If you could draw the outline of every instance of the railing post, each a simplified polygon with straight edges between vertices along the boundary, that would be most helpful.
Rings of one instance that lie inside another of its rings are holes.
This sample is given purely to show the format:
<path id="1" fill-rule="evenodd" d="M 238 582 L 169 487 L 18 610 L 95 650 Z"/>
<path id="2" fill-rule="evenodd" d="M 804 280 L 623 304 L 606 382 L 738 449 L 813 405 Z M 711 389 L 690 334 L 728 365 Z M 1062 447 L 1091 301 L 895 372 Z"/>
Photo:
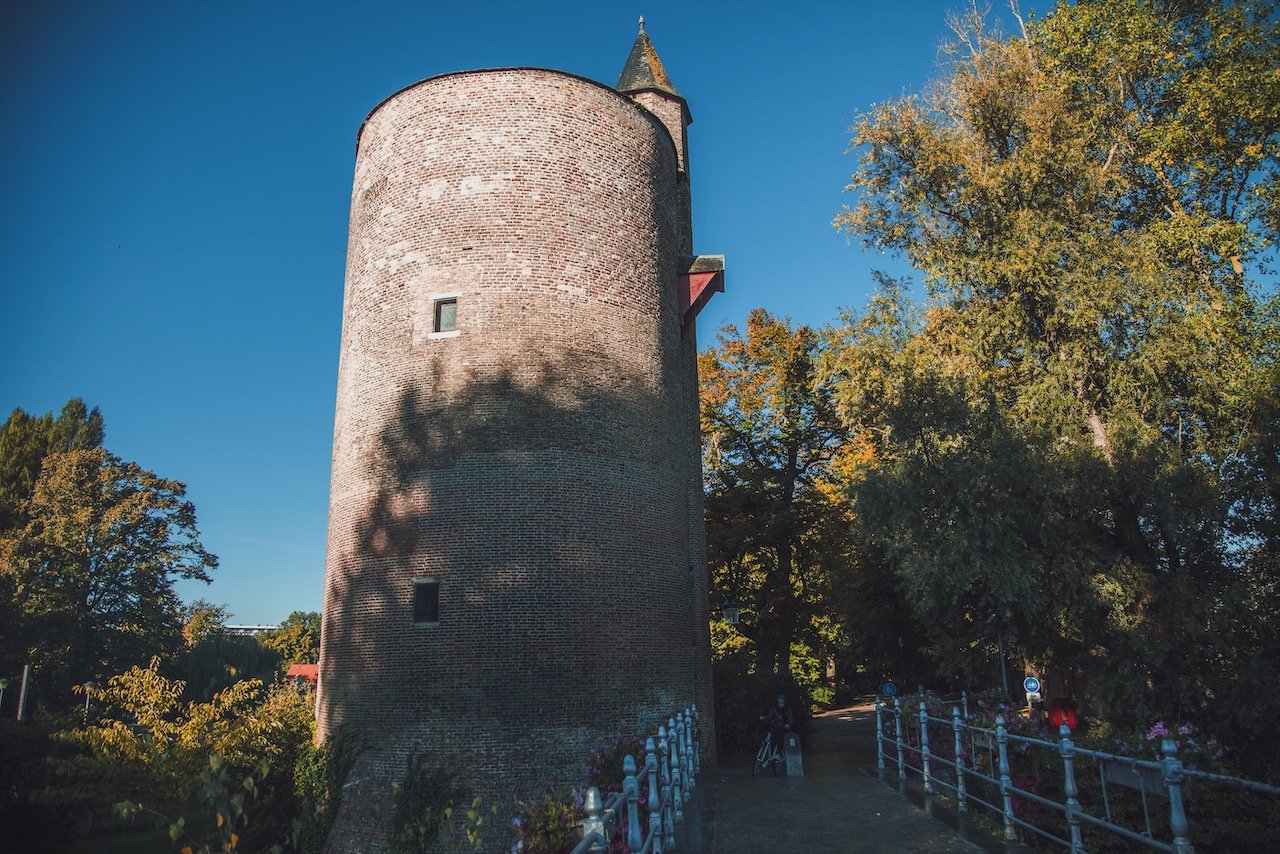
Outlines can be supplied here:
<path id="1" fill-rule="evenodd" d="M 698 704 L 692 703 L 685 717 L 689 724 L 689 765 L 694 773 L 695 786 L 702 768 L 701 763 L 701 751 L 698 744 Z"/>
<path id="2" fill-rule="evenodd" d="M 699 774 L 701 769 L 700 728 L 700 717 L 696 703 L 691 705 L 690 710 L 690 714 L 692 722 L 692 748 L 693 768 L 695 777 Z"/>
<path id="3" fill-rule="evenodd" d="M 1070 737 L 1070 727 L 1064 722 L 1059 729 L 1060 741 L 1059 745 L 1064 771 L 1065 816 L 1068 824 L 1071 846 L 1070 850 L 1074 854 L 1083 850 L 1080 825 L 1078 814 L 1081 807 L 1078 798 L 1078 786 L 1075 778 L 1073 756 L 1074 746 Z"/>
<path id="4" fill-rule="evenodd" d="M 639 823 L 638 807 L 639 791 L 636 777 L 637 767 L 633 755 L 627 754 L 624 758 L 623 770 L 624 774 L 623 791 L 627 806 L 628 845 L 632 851 L 637 851 L 643 846 L 643 840 Z"/>
<path id="5" fill-rule="evenodd" d="M 683 822 L 683 782 L 681 746 L 681 738 L 674 718 L 669 718 L 668 722 L 669 740 L 672 757 L 671 778 L 673 814 L 675 823 L 679 824 Z"/>
<path id="6" fill-rule="evenodd" d="M 691 784 L 689 777 L 688 745 L 685 722 L 683 712 L 677 712 L 675 719 L 675 730 L 679 749 L 677 754 L 680 760 L 682 801 L 688 801 L 688 790 Z"/>
<path id="7" fill-rule="evenodd" d="M 996 728 L 999 762 L 999 784 L 1002 795 L 1003 807 L 1004 837 L 1006 841 L 1012 842 L 1017 840 L 1017 834 L 1014 826 L 1012 804 L 1012 784 L 1007 750 L 1008 734 L 1002 714 L 996 716 Z"/>
<path id="8" fill-rule="evenodd" d="M 904 759 L 904 747 L 902 729 L 902 715 L 900 698 L 895 697 L 894 702 L 895 728 L 896 747 L 897 751 L 898 775 L 899 780 L 905 780 L 906 778 Z"/>
<path id="9" fill-rule="evenodd" d="M 928 743 L 926 702 L 922 699 L 919 704 L 919 710 L 921 730 L 921 748 L 923 783 L 925 793 L 934 793 L 930 772 L 930 752 Z"/>
<path id="10" fill-rule="evenodd" d="M 661 804 L 663 818 L 664 838 L 667 849 L 674 848 L 675 838 L 671 767 L 670 756 L 670 742 L 668 730 L 665 725 L 659 727 L 659 744 L 662 755 L 660 768 L 662 793 Z"/>
<path id="11" fill-rule="evenodd" d="M 646 740 L 645 774 L 648 782 L 648 806 L 649 836 L 652 841 L 651 850 L 656 854 L 662 854 L 663 848 L 663 838 L 661 812 L 661 799 L 658 782 L 659 771 L 654 737 L 650 736 Z"/>
<path id="12" fill-rule="evenodd" d="M 691 790 L 696 787 L 696 778 L 694 772 L 692 745 L 692 729 L 690 717 L 687 712 L 680 712 L 679 724 L 683 741 L 681 754 L 683 761 L 684 800 L 688 801 L 691 796 Z"/>
<path id="13" fill-rule="evenodd" d="M 877 767 L 880 772 L 884 771 L 886 766 L 884 748 L 884 736 L 882 716 L 882 707 L 880 695 L 878 693 L 875 698 L 876 750 L 877 748 Z"/>
<path id="14" fill-rule="evenodd" d="M 967 694 L 967 690 L 964 690 L 961 695 L 962 708 L 964 720 L 967 724 L 970 719 L 968 698 Z"/>
<path id="15" fill-rule="evenodd" d="M 1194 848 L 1189 837 L 1189 826 L 1182 799 L 1182 785 L 1184 780 L 1181 763 L 1177 756 L 1177 746 L 1171 738 L 1164 738 L 1161 743 L 1163 780 L 1168 790 L 1170 802 L 1170 827 L 1173 837 L 1171 850 L 1176 854 L 1193 854 Z"/>
<path id="16" fill-rule="evenodd" d="M 964 774 L 965 764 L 962 752 L 962 726 L 959 707 L 952 707 L 952 723 L 954 735 L 954 755 L 956 779 L 957 812 L 964 814 L 967 810 L 965 780 Z"/>
<path id="17" fill-rule="evenodd" d="M 671 768 L 670 761 L 670 757 L 669 734 L 665 725 L 660 725 L 658 732 L 659 747 L 661 755 L 659 759 L 660 763 L 660 771 L 663 784 L 669 784 Z"/>
<path id="18" fill-rule="evenodd" d="M 602 806 L 602 801 L 599 789 L 593 786 L 589 788 L 584 803 L 583 836 L 585 840 L 595 834 L 596 838 L 588 850 L 592 852 L 607 852 L 608 846 L 604 820 L 601 814 Z"/>

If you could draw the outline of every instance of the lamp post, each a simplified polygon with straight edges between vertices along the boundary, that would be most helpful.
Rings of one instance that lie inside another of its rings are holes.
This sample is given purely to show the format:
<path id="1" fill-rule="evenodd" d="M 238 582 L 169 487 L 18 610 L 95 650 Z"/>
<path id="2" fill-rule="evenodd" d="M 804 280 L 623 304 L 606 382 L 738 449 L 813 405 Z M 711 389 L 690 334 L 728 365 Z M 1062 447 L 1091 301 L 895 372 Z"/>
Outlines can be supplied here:
<path id="1" fill-rule="evenodd" d="M 83 718 L 83 723 L 86 727 L 89 712 L 90 700 L 90 692 L 96 685 L 94 681 L 89 681 L 84 684 L 85 694 L 85 702 Z"/>
<path id="2" fill-rule="evenodd" d="M 736 626 L 740 624 L 741 606 L 734 598 L 730 596 L 725 599 L 722 604 L 722 614 L 726 622 L 732 626 Z"/>
<path id="3" fill-rule="evenodd" d="M 3 707 L 4 690 L 8 687 L 9 681 L 8 677 L 0 677 L 0 711 Z"/>
<path id="4" fill-rule="evenodd" d="M 995 629 L 1000 663 L 1001 681 L 1003 693 L 1009 697 L 1009 689 L 1007 673 L 1007 666 L 1005 656 L 1003 643 L 1002 622 L 997 615 L 992 613 L 987 622 L 988 626 Z"/>

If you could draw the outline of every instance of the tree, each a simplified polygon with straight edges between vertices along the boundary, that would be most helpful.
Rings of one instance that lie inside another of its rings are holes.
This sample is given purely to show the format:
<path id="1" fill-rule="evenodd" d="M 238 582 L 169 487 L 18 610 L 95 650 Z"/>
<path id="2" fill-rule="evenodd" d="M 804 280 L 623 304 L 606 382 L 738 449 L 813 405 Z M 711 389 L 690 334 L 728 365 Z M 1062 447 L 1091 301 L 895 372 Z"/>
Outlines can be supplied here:
<path id="1" fill-rule="evenodd" d="M 1093 711 L 1134 719 L 1158 708 L 1206 713 L 1206 699 L 1223 694 L 1216 665 L 1232 644 L 1232 604 L 1250 598 L 1245 541 L 1268 536 L 1255 513 L 1247 522 L 1239 479 L 1259 428 L 1254 403 L 1273 380 L 1280 340 L 1276 299 L 1257 285 L 1273 257 L 1280 204 L 1280 28 L 1274 2 L 1095 2 L 1061 3 L 1044 19 L 1021 22 L 1021 33 L 1005 38 L 974 13 L 959 21 L 944 77 L 926 93 L 879 106 L 858 118 L 853 141 L 861 156 L 849 188 L 857 196 L 836 223 L 874 245 L 901 252 L 924 274 L 930 302 L 902 355 L 879 428 L 884 450 L 859 497 L 874 540 L 890 554 L 923 619 L 941 616 L 923 593 L 963 594 L 952 575 L 978 565 L 978 600 L 962 595 L 943 613 L 962 643 L 992 596 L 1021 603 L 1010 615 L 1028 654 L 1071 657 L 1094 673 Z M 846 414 L 873 388 L 846 380 Z M 1041 587 L 1050 581 L 1054 609 L 1045 609 Z"/>
<path id="2" fill-rule="evenodd" d="M 45 460 L 50 454 L 72 450 L 100 447 L 103 439 L 103 422 L 98 408 L 89 411 L 82 400 L 74 398 L 66 403 L 57 417 L 50 413 L 36 417 L 16 407 L 0 428 L 0 542 L 27 523 L 24 504 L 30 499 Z M 0 667 L 17 668 L 25 656 L 21 611 L 15 598 L 15 578 L 0 565 Z"/>
<path id="3" fill-rule="evenodd" d="M 281 663 L 284 667 L 296 663 L 315 664 L 318 660 L 320 644 L 320 632 L 321 618 L 318 612 L 294 611 L 274 629 L 263 633 L 258 638 L 263 645 L 279 654 Z"/>
<path id="4" fill-rule="evenodd" d="M 230 616 L 227 606 L 214 604 L 199 598 L 184 610 L 183 638 L 189 648 L 197 646 L 208 638 L 222 633 Z"/>
<path id="5" fill-rule="evenodd" d="M 749 315 L 745 336 L 728 326 L 716 346 L 700 355 L 709 562 L 715 591 L 744 600 L 747 617 L 738 629 L 756 645 L 758 672 L 791 675 L 793 644 L 800 641 L 815 647 L 822 645 L 815 623 L 829 571 L 843 559 L 849 521 L 831 470 L 843 431 L 827 388 L 819 379 L 816 366 L 823 347 L 822 337 L 806 326 L 796 328 L 758 308 Z"/>
<path id="6" fill-rule="evenodd" d="M 21 505 L 31 497 L 44 460 L 52 453 L 101 447 L 104 435 L 102 416 L 96 406 L 91 412 L 80 398 L 73 398 L 66 403 L 56 419 L 51 412 L 37 418 L 16 407 L 0 429 L 0 535 L 19 527 L 26 521 Z"/>
<path id="7" fill-rule="evenodd" d="M 119 671 L 160 651 L 175 651 L 181 643 L 182 609 L 171 585 L 179 578 L 207 581 L 218 560 L 199 543 L 194 506 L 186 500 L 183 484 L 158 476 L 99 448 L 56 453 L 46 458 L 26 509 L 27 523 L 3 542 L 3 559 L 24 624 L 23 635 L 29 657 L 47 684 L 70 685 Z"/>

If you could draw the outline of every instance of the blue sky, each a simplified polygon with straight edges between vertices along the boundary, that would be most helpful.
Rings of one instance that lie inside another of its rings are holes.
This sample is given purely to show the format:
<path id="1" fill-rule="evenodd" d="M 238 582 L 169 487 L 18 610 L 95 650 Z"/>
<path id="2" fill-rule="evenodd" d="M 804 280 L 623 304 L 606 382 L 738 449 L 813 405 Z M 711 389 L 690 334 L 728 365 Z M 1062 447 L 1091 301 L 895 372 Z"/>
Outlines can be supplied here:
<path id="1" fill-rule="evenodd" d="M 727 285 L 699 318 L 702 342 L 758 305 L 802 323 L 823 325 L 867 298 L 870 269 L 903 267 L 849 242 L 830 227 L 852 167 L 847 130 L 857 111 L 920 87 L 937 74 L 937 45 L 947 34 L 945 15 L 965 1 L 815 3 L 338 3 L 271 0 L 65 2 L 3 3 L 0 33 L 0 410 L 54 411 L 73 395 L 103 409 L 109 450 L 188 485 L 205 545 L 222 559 L 212 586 L 181 585 L 183 596 L 228 604 L 237 622 L 276 623 L 293 610 L 319 610 L 322 593 L 329 473 L 348 215 L 356 133 L 365 114 L 389 94 L 421 78 L 455 70 L 500 66 L 548 66 L 614 84 L 635 36 L 640 13 L 673 81 L 690 102 L 695 250 L 726 255 Z"/>

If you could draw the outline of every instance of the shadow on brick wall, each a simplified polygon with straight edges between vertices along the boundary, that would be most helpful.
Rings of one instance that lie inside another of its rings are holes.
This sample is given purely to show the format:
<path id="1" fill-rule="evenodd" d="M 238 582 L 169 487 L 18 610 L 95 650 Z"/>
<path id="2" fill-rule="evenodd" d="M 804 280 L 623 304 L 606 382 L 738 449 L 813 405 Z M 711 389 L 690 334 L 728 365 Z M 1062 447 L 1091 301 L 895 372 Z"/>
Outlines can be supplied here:
<path id="1" fill-rule="evenodd" d="M 597 351 L 571 351 L 562 358 L 474 368 L 454 384 L 441 361 L 432 362 L 422 381 L 405 386 L 383 420 L 371 463 L 375 487 L 351 529 L 350 546 L 330 557 L 324 631 L 322 715 L 330 728 L 345 722 L 364 732 L 369 749 L 357 766 L 332 844 L 352 850 L 385 842 L 377 828 L 389 814 L 388 783 L 403 771 L 405 754 L 421 749 L 461 768 L 465 780 L 490 800 L 532 796 L 547 781 L 576 782 L 591 748 L 671 714 L 690 699 L 694 615 L 686 497 L 692 460 L 677 357 L 673 348 L 665 386 L 660 375 L 639 376 Z M 443 578 L 441 625 L 434 635 L 412 634 L 409 579 L 417 573 Z"/>

